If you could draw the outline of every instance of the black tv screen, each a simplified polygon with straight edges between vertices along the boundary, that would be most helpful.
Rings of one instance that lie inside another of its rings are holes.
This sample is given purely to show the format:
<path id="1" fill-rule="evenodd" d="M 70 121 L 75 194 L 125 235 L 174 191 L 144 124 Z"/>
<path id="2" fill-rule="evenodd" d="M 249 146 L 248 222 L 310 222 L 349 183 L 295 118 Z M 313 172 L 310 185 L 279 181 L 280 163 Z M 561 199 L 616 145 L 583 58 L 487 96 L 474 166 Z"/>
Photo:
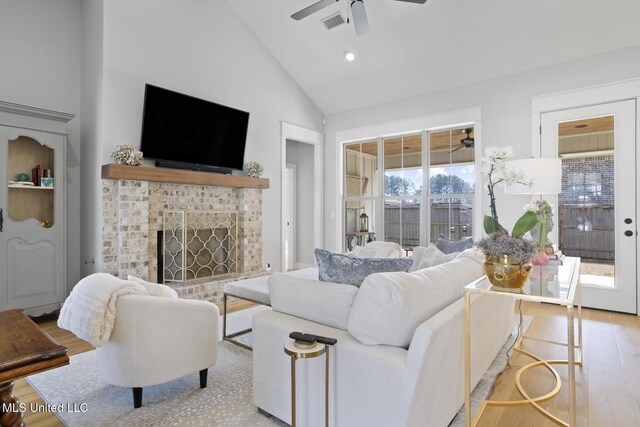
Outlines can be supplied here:
<path id="1" fill-rule="evenodd" d="M 199 170 L 213 167 L 225 170 L 243 168 L 245 146 L 248 126 L 249 113 L 201 99 L 148 84 L 145 89 L 144 109 L 142 122 L 141 149 L 145 158 L 168 162 L 161 162 L 156 164 L 171 166 L 173 162 L 179 162 L 176 166 Z"/>

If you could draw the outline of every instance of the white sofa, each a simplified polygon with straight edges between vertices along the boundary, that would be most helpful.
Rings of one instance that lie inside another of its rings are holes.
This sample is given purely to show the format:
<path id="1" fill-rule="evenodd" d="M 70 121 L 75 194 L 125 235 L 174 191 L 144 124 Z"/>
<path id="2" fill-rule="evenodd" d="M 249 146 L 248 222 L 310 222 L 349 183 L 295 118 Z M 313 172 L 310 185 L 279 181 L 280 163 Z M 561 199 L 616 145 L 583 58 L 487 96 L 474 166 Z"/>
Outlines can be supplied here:
<path id="1" fill-rule="evenodd" d="M 283 344 L 291 331 L 300 331 L 337 338 L 338 342 L 331 350 L 330 373 L 329 424 L 336 426 L 447 426 L 464 403 L 463 287 L 482 275 L 481 264 L 473 257 L 462 256 L 451 262 L 410 273 L 379 273 L 368 276 L 359 289 L 349 285 L 321 283 L 274 274 L 270 280 L 272 311 L 262 312 L 253 317 L 253 400 L 258 408 L 291 424 L 290 358 L 284 354 Z M 472 322 L 474 330 L 472 337 L 472 383 L 476 385 L 506 340 L 513 327 L 513 303 L 512 299 L 484 296 L 472 299 Z M 324 425 L 324 357 L 297 361 L 297 424 L 307 426 Z M 394 342 L 394 345 L 363 344 L 367 343 Z"/>

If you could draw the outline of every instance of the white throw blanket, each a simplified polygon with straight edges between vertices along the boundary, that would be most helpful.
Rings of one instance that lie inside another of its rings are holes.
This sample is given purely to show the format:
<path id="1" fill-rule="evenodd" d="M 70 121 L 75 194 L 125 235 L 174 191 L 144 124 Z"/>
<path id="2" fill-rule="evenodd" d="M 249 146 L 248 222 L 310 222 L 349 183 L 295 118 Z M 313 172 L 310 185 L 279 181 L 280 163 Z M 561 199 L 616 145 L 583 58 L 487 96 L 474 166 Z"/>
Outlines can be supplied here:
<path id="1" fill-rule="evenodd" d="M 106 273 L 96 273 L 82 279 L 74 288 L 62 307 L 58 320 L 58 326 L 74 333 L 77 337 L 89 342 L 96 347 L 103 345 L 109 338 L 115 322 L 116 310 L 116 301 L 119 296 L 130 294 L 147 294 L 143 286 L 132 281 L 123 280 Z"/>

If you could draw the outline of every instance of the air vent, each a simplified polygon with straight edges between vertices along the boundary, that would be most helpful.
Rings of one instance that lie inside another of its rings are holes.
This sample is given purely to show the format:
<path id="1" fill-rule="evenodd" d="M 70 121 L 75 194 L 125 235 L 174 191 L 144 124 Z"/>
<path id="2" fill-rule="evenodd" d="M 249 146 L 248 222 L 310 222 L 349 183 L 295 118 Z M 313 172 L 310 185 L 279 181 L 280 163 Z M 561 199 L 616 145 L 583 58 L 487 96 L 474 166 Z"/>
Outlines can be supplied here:
<path id="1" fill-rule="evenodd" d="M 340 12 L 338 12 L 322 20 L 323 23 L 328 30 L 332 29 L 336 27 L 345 23 L 345 21 Z"/>

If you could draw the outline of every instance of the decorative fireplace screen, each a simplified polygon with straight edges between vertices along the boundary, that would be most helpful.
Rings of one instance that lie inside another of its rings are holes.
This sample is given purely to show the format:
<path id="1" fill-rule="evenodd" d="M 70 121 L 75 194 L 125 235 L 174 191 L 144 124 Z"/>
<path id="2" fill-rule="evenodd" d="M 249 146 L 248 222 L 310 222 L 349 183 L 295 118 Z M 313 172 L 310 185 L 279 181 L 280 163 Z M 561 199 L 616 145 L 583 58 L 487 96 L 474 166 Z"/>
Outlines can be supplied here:
<path id="1" fill-rule="evenodd" d="M 163 211 L 163 264 L 164 282 L 184 282 L 237 272 L 237 212 L 180 211 Z"/>

